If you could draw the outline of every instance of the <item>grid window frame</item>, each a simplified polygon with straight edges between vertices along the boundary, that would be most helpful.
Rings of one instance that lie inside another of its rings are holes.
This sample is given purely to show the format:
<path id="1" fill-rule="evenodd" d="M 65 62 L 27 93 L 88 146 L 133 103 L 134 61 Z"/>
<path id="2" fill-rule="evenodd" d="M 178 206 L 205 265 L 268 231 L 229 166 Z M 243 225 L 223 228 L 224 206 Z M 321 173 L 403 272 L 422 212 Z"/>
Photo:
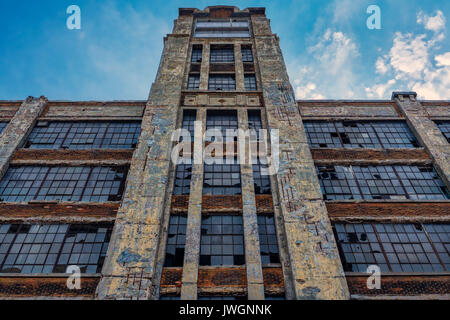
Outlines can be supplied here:
<path id="1" fill-rule="evenodd" d="M 87 202 L 101 202 L 120 201 L 122 198 L 128 171 L 128 167 L 114 167 L 66 166 L 11 166 L 6 173 L 0 182 L 0 202 L 26 202 L 35 200 L 40 201 L 64 201 Z"/>
<path id="2" fill-rule="evenodd" d="M 223 142 L 227 136 L 227 131 L 232 130 L 234 133 L 238 128 L 238 118 L 236 110 L 208 110 L 207 112 L 206 127 L 206 131 L 215 129 L 221 131 Z M 214 137 L 207 137 L 207 142 L 212 142 Z M 233 140 L 237 141 L 237 137 Z"/>
<path id="3" fill-rule="evenodd" d="M 248 91 L 257 91 L 258 89 L 257 81 L 256 79 L 256 75 L 254 74 L 245 74 L 244 76 L 244 80 L 245 90 Z"/>
<path id="4" fill-rule="evenodd" d="M 202 215 L 201 233 L 200 260 L 200 266 L 236 266 L 245 265 L 245 249 L 243 219 L 243 215 L 231 215 L 222 214 L 218 215 Z"/>
<path id="5" fill-rule="evenodd" d="M 66 273 L 68 266 L 75 265 L 79 266 L 82 273 L 92 274 L 100 273 L 105 259 L 113 227 L 113 224 L 0 224 L 0 273 L 46 274 L 53 273 Z"/>
<path id="6" fill-rule="evenodd" d="M 191 74 L 188 76 L 188 80 L 187 89 L 190 90 L 199 90 L 200 86 L 200 74 Z"/>
<path id="7" fill-rule="evenodd" d="M 268 174 L 268 166 L 266 165 L 261 164 L 260 159 L 258 158 L 256 159 L 252 159 L 252 166 L 254 186 L 254 191 L 256 195 L 271 195 L 272 193 L 270 180 L 270 176 Z"/>
<path id="8" fill-rule="evenodd" d="M 141 121 L 40 121 L 33 129 L 28 138 L 24 148 L 31 149 L 61 149 L 78 150 L 101 149 L 131 149 L 136 148 L 141 131 Z"/>
<path id="9" fill-rule="evenodd" d="M 429 166 L 401 165 L 364 166 L 316 166 L 318 177 L 324 200 L 422 200 L 446 200 L 450 198 L 449 192 L 441 179 L 433 168 Z"/>
<path id="10" fill-rule="evenodd" d="M 208 89 L 211 91 L 231 91 L 236 90 L 236 79 L 234 74 L 211 74 L 209 75 L 208 84 Z"/>
<path id="11" fill-rule="evenodd" d="M 235 63 L 234 45 L 230 44 L 232 45 L 211 45 L 210 54 L 210 63 Z"/>
<path id="12" fill-rule="evenodd" d="M 262 265 L 277 264 L 281 263 L 276 229 L 275 218 L 273 215 L 258 215 L 257 218 L 260 247 L 261 261 Z"/>
<path id="13" fill-rule="evenodd" d="M 164 267 L 183 267 L 184 263 L 184 254 L 185 250 L 186 240 L 187 223 L 188 219 L 187 215 L 171 215 L 170 217 L 167 240 L 166 249 L 166 253 Z"/>
<path id="14" fill-rule="evenodd" d="M 254 60 L 252 48 L 250 45 L 244 45 L 242 46 L 241 47 L 242 61 L 245 63 L 250 63 L 254 62 Z"/>
<path id="15" fill-rule="evenodd" d="M 405 121 L 388 121 L 384 120 L 370 121 L 333 121 L 313 120 L 303 122 L 309 145 L 313 148 L 361 148 L 365 149 L 369 148 L 378 149 L 409 149 L 420 148 L 419 143 Z"/>
<path id="16" fill-rule="evenodd" d="M 203 52 L 203 46 L 201 45 L 193 45 L 192 50 L 191 59 L 191 63 L 200 63 L 202 62 Z"/>
<path id="17" fill-rule="evenodd" d="M 447 121 L 435 121 L 435 122 L 439 129 L 446 139 L 447 139 L 448 143 L 450 143 L 450 120 L 445 120 Z"/>
<path id="18" fill-rule="evenodd" d="M 362 223 L 354 224 L 334 223 L 333 230 L 337 241 L 341 259 L 346 272 L 366 272 L 369 265 L 378 265 L 382 272 L 444 272 L 450 270 L 449 259 L 449 250 L 450 224 L 403 224 L 381 223 Z"/>
<path id="19" fill-rule="evenodd" d="M 176 166 L 174 186 L 173 194 L 176 195 L 190 195 L 190 189 L 192 174 L 192 164 L 180 163 Z"/>
<path id="20" fill-rule="evenodd" d="M 241 168 L 236 157 L 231 165 L 229 162 L 228 164 L 224 158 L 221 164 L 214 163 L 210 164 L 204 164 L 204 174 L 203 191 L 203 195 L 241 195 L 242 193 Z"/>

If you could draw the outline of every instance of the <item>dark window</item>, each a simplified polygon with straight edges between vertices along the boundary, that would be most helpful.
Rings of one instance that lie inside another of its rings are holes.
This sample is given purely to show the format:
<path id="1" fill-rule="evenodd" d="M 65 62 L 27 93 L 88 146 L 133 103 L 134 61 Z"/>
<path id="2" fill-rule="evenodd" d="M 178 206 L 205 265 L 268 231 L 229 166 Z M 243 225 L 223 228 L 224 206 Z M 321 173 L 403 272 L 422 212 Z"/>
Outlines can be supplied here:
<path id="1" fill-rule="evenodd" d="M 257 216 L 259 234 L 261 258 L 263 266 L 265 264 L 280 263 L 277 238 L 275 225 L 275 221 L 273 216 Z"/>
<path id="2" fill-rule="evenodd" d="M 21 224 L 6 224 L 0 226 L 0 273 L 23 273 L 27 274 L 46 273 L 65 273 L 68 266 L 74 265 L 80 267 L 82 273 L 100 273 L 108 248 L 113 225 L 71 225 L 63 224 L 59 225 Z"/>
<path id="3" fill-rule="evenodd" d="M 200 20 L 196 21 L 195 28 L 195 38 L 223 38 L 227 37 L 232 38 L 237 38 L 250 37 L 249 20 L 238 20 L 234 19 L 232 20 L 228 19 L 224 20 L 215 19 L 210 21 L 204 20 L 205 21 Z"/>
<path id="4" fill-rule="evenodd" d="M 35 200 L 48 200 L 71 201 L 94 202 L 119 201 L 121 200 L 128 169 L 124 167 L 67 167 L 59 166 L 55 167 L 37 166 L 22 166 L 18 167 L 10 167 L 0 183 L 0 201 L 9 202 L 21 202 Z"/>
<path id="5" fill-rule="evenodd" d="M 205 266 L 218 266 L 245 265 L 243 222 L 242 216 L 221 215 L 219 216 L 206 216 L 202 217 L 200 258 L 200 265 Z"/>
<path id="6" fill-rule="evenodd" d="M 190 164 L 178 164 L 176 168 L 175 178 L 175 182 L 173 194 L 176 195 L 189 195 L 190 193 L 190 188 L 192 172 L 192 165 Z"/>
<path id="7" fill-rule="evenodd" d="M 260 129 L 261 130 L 263 129 L 261 117 L 261 114 L 259 110 L 249 110 L 248 113 L 248 126 L 250 131 L 254 130 L 255 131 L 257 140 L 259 140 L 261 135 Z M 252 136 L 253 138 L 253 134 L 252 132 Z M 251 139 L 254 140 L 254 138 Z"/>
<path id="8" fill-rule="evenodd" d="M 203 194 L 208 195 L 241 195 L 241 187 L 240 166 L 237 159 L 234 159 L 233 164 L 227 164 L 226 159 L 223 159 L 222 164 L 217 164 L 218 160 L 211 164 L 204 164 L 204 177 Z"/>
<path id="9" fill-rule="evenodd" d="M 245 89 L 248 91 L 256 91 L 257 89 L 257 84 L 255 75 L 245 75 L 244 77 Z"/>
<path id="10" fill-rule="evenodd" d="M 237 115 L 236 111 L 232 110 L 209 110 L 207 113 L 206 130 L 215 129 L 221 132 L 223 141 L 226 141 L 227 134 L 227 130 L 232 132 L 235 135 L 238 128 L 238 124 Z M 207 137 L 207 141 L 214 141 L 216 137 Z M 237 141 L 236 137 L 234 140 Z"/>
<path id="11" fill-rule="evenodd" d="M 213 63 L 230 63 L 234 62 L 235 58 L 234 57 L 234 49 L 233 45 L 219 46 L 213 46 L 215 45 L 211 46 L 210 57 L 210 62 Z"/>
<path id="12" fill-rule="evenodd" d="M 192 90 L 198 90 L 200 85 L 200 75 L 189 75 L 188 81 L 188 85 L 187 89 Z"/>
<path id="13" fill-rule="evenodd" d="M 405 122 L 393 121 L 375 121 L 369 122 L 341 121 L 336 122 L 316 121 L 305 121 L 304 124 L 309 144 L 314 148 L 413 148 L 419 147 L 417 140 Z"/>
<path id="14" fill-rule="evenodd" d="M 0 122 L 0 135 L 7 126 L 9 124 L 6 122 Z"/>
<path id="15" fill-rule="evenodd" d="M 194 110 L 185 110 L 184 109 L 183 114 L 182 128 L 187 130 L 190 132 L 191 136 L 191 142 L 194 142 L 195 127 L 196 115 L 196 111 Z"/>
<path id="16" fill-rule="evenodd" d="M 242 46 L 241 50 L 242 54 L 242 61 L 245 62 L 253 62 L 253 57 L 252 48 L 249 46 Z"/>
<path id="17" fill-rule="evenodd" d="M 184 252 L 186 239 L 187 217 L 183 216 L 171 215 L 170 219 L 167 244 L 166 248 L 166 252 L 165 267 L 182 267 L 184 262 Z"/>
<path id="18" fill-rule="evenodd" d="M 445 200 L 449 198 L 448 191 L 442 181 L 432 167 L 424 166 L 405 166 L 398 165 L 394 166 L 318 166 L 317 169 L 322 192 L 325 200 L 344 200 L 363 199 L 367 200 L 376 199 L 401 199 L 424 200 Z"/>
<path id="19" fill-rule="evenodd" d="M 193 63 L 201 63 L 202 61 L 202 53 L 203 55 L 202 45 L 194 45 L 192 50 L 192 54 L 191 61 Z"/>
<path id="20" fill-rule="evenodd" d="M 209 90 L 226 91 L 233 90 L 237 89 L 236 88 L 235 76 L 231 74 L 227 75 L 224 75 L 210 74 L 209 81 Z"/>
<path id="21" fill-rule="evenodd" d="M 127 149 L 136 147 L 140 133 L 141 127 L 141 122 L 132 122 L 39 122 L 33 129 L 29 137 L 25 147 L 33 149 L 101 149 Z"/>
<path id="22" fill-rule="evenodd" d="M 339 247 L 340 255 L 346 272 L 366 272 L 369 265 L 378 265 L 382 272 L 436 272 L 449 271 L 449 247 L 450 225 L 446 224 L 421 225 L 405 224 L 370 224 L 335 224 L 334 228 Z"/>
<path id="23" fill-rule="evenodd" d="M 259 159 L 253 159 L 254 163 L 252 167 L 253 167 L 253 175 L 255 194 L 271 194 L 271 189 L 270 178 L 268 170 L 268 166 L 266 165 L 261 164 Z"/>
<path id="24" fill-rule="evenodd" d="M 436 121 L 436 123 L 438 127 L 445 137 L 450 144 L 450 121 Z"/>

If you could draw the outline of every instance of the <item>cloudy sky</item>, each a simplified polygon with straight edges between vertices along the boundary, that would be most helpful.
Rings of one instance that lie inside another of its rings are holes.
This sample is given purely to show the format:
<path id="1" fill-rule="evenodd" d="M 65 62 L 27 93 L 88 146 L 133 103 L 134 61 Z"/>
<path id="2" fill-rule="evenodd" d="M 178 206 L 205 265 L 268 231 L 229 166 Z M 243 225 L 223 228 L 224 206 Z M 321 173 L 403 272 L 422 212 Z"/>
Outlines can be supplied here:
<path id="1" fill-rule="evenodd" d="M 416 91 L 422 99 L 450 99 L 450 0 L 334 0 L 233 1 L 139 0 L 131 1 L 57 0 L 23 1 L 1 0 L 0 8 L 0 100 L 23 99 L 30 95 L 45 95 L 51 99 L 72 100 L 131 100 L 146 99 L 157 70 L 162 49 L 164 35 L 170 32 L 179 7 L 204 7 L 218 4 L 235 5 L 241 8 L 265 6 L 274 32 L 278 34 L 289 72 L 298 99 L 389 99 L 392 91 Z M 82 20 L 81 30 L 68 30 L 66 26 L 66 8 L 74 3 L 80 7 Z M 381 30 L 369 30 L 365 23 L 369 16 L 366 12 L 369 5 L 378 5 L 381 10 Z"/>

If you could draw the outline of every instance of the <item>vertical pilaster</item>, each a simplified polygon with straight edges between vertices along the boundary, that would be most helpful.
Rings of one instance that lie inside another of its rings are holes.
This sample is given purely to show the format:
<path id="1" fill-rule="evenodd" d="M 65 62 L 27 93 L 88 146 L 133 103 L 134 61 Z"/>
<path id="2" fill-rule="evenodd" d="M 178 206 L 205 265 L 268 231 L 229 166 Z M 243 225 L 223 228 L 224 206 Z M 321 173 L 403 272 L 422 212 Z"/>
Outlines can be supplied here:
<path id="1" fill-rule="evenodd" d="M 200 251 L 202 212 L 203 180 L 203 160 L 204 140 L 203 138 L 206 127 L 206 108 L 197 109 L 194 148 L 194 155 L 193 153 L 194 162 L 192 168 L 187 227 L 184 262 L 182 278 L 181 297 L 182 300 L 196 300 L 197 296 L 198 274 Z"/>
<path id="2" fill-rule="evenodd" d="M 450 158 L 450 146 L 446 139 L 435 123 L 430 119 L 426 110 L 416 99 L 417 95 L 415 92 L 394 92 L 392 97 L 396 102 L 407 121 L 411 129 L 414 133 L 421 144 L 427 149 L 433 160 L 435 168 L 448 188 L 450 189 L 450 163 L 448 159 Z"/>
<path id="3" fill-rule="evenodd" d="M 102 274 L 102 278 L 97 289 L 97 299 L 126 299 L 147 300 L 153 297 L 154 286 L 160 285 L 152 282 L 159 280 L 155 276 L 165 207 L 169 205 L 170 195 L 167 194 L 172 146 L 171 138 L 176 126 L 179 105 L 188 52 L 190 33 L 192 26 L 193 17 L 182 16 L 175 22 L 174 33 L 165 37 L 165 44 L 160 66 L 155 83 L 153 83 L 142 123 L 140 140 L 134 154 L 127 180 L 127 186 L 122 204 L 117 215 L 116 221 Z"/>
<path id="4" fill-rule="evenodd" d="M 254 185 L 252 164 L 251 160 L 252 156 L 252 152 L 250 152 L 250 141 L 246 142 L 239 139 L 239 143 L 244 143 L 244 146 L 238 145 L 241 173 L 243 215 L 245 248 L 245 255 L 247 276 L 248 292 L 248 300 L 265 300 L 264 287 L 261 260 L 256 205 Z M 238 109 L 238 116 L 239 128 L 245 132 L 248 132 L 248 115 L 246 109 Z"/>
<path id="5" fill-rule="evenodd" d="M 28 97 L 23 103 L 17 111 L 15 115 L 8 124 L 0 137 L 0 177 L 2 177 L 8 168 L 9 163 L 15 152 L 24 142 L 44 108 L 47 104 L 48 100 L 44 97 L 37 98 Z"/>
<path id="6" fill-rule="evenodd" d="M 236 89 L 238 91 L 245 91 L 244 76 L 244 68 L 242 58 L 241 44 L 237 43 L 236 42 L 234 46 L 235 64 L 235 69 Z"/>
<path id="7" fill-rule="evenodd" d="M 208 90 L 209 73 L 210 65 L 210 44 L 205 42 L 203 46 L 202 59 L 201 67 L 200 82 L 199 90 L 204 91 Z"/>
<path id="8" fill-rule="evenodd" d="M 277 182 L 279 193 L 279 208 L 284 222 L 294 290 L 296 299 L 349 299 L 349 292 L 325 205 L 322 199 L 319 183 L 301 119 L 296 103 L 293 90 L 290 84 L 277 36 L 271 33 L 269 20 L 264 17 L 252 16 L 253 31 L 255 36 L 255 49 L 261 75 L 263 95 L 270 130 L 278 129 L 280 150 L 279 167 L 277 173 Z"/>

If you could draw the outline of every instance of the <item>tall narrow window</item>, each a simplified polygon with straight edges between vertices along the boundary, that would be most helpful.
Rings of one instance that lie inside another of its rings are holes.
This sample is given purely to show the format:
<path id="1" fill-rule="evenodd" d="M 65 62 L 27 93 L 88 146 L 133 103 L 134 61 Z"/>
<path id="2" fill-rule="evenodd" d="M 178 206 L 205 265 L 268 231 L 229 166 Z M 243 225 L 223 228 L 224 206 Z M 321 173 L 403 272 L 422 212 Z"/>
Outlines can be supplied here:
<path id="1" fill-rule="evenodd" d="M 267 165 L 263 165 L 259 159 L 254 159 L 253 162 L 257 162 L 252 164 L 253 172 L 253 178 L 254 182 L 255 194 L 271 194 L 270 175 L 269 177 L 268 167 Z"/>
<path id="2" fill-rule="evenodd" d="M 184 260 L 184 254 L 186 238 L 187 216 L 172 215 L 170 218 L 166 251 L 165 267 L 182 267 Z"/>
<path id="3" fill-rule="evenodd" d="M 77 225 L 59 224 L 5 224 L 0 226 L 0 273 L 23 273 L 27 274 L 46 273 L 65 273 L 68 266 L 73 265 L 80 267 L 82 273 L 100 273 L 106 256 L 112 230 L 112 225 L 95 225 L 83 224 Z"/>
<path id="4" fill-rule="evenodd" d="M 256 91 L 257 89 L 257 85 L 256 78 L 254 74 L 246 74 L 244 77 L 245 89 L 248 91 Z"/>
<path id="5" fill-rule="evenodd" d="M 202 45 L 194 45 L 192 50 L 192 54 L 191 61 L 193 63 L 200 63 L 202 62 L 202 58 L 203 50 Z"/>
<path id="6" fill-rule="evenodd" d="M 249 130 L 254 131 L 256 135 L 257 140 L 261 139 L 260 138 L 260 132 L 263 128 L 262 123 L 261 114 L 259 110 L 249 110 L 248 113 L 248 124 Z"/>
<path id="7" fill-rule="evenodd" d="M 241 47 L 242 57 L 242 61 L 245 62 L 253 62 L 253 55 L 251 46 L 243 46 Z"/>
<path id="8" fill-rule="evenodd" d="M 217 216 L 205 216 L 202 218 L 201 235 L 200 260 L 200 265 L 205 266 L 220 266 L 245 265 L 243 222 L 242 216 L 220 215 Z"/>
<path id="9" fill-rule="evenodd" d="M 273 216 L 258 216 L 258 223 L 259 237 L 261 250 L 261 256 L 262 264 L 276 264 L 280 263 L 278 244 L 275 226 L 275 221 Z"/>
<path id="10" fill-rule="evenodd" d="M 176 195 L 190 195 L 190 188 L 192 172 L 192 163 L 178 163 L 176 169 L 175 176 L 175 180 L 173 194 Z M 195 127 L 196 115 L 196 110 L 184 110 L 183 113 L 182 128 L 189 131 L 191 138 L 191 142 L 195 141 L 194 140 Z M 183 140 L 181 136 L 181 141 Z"/>
<path id="11" fill-rule="evenodd" d="M 188 82 L 187 90 L 198 90 L 200 86 L 200 75 L 195 75 L 189 75 Z"/>

